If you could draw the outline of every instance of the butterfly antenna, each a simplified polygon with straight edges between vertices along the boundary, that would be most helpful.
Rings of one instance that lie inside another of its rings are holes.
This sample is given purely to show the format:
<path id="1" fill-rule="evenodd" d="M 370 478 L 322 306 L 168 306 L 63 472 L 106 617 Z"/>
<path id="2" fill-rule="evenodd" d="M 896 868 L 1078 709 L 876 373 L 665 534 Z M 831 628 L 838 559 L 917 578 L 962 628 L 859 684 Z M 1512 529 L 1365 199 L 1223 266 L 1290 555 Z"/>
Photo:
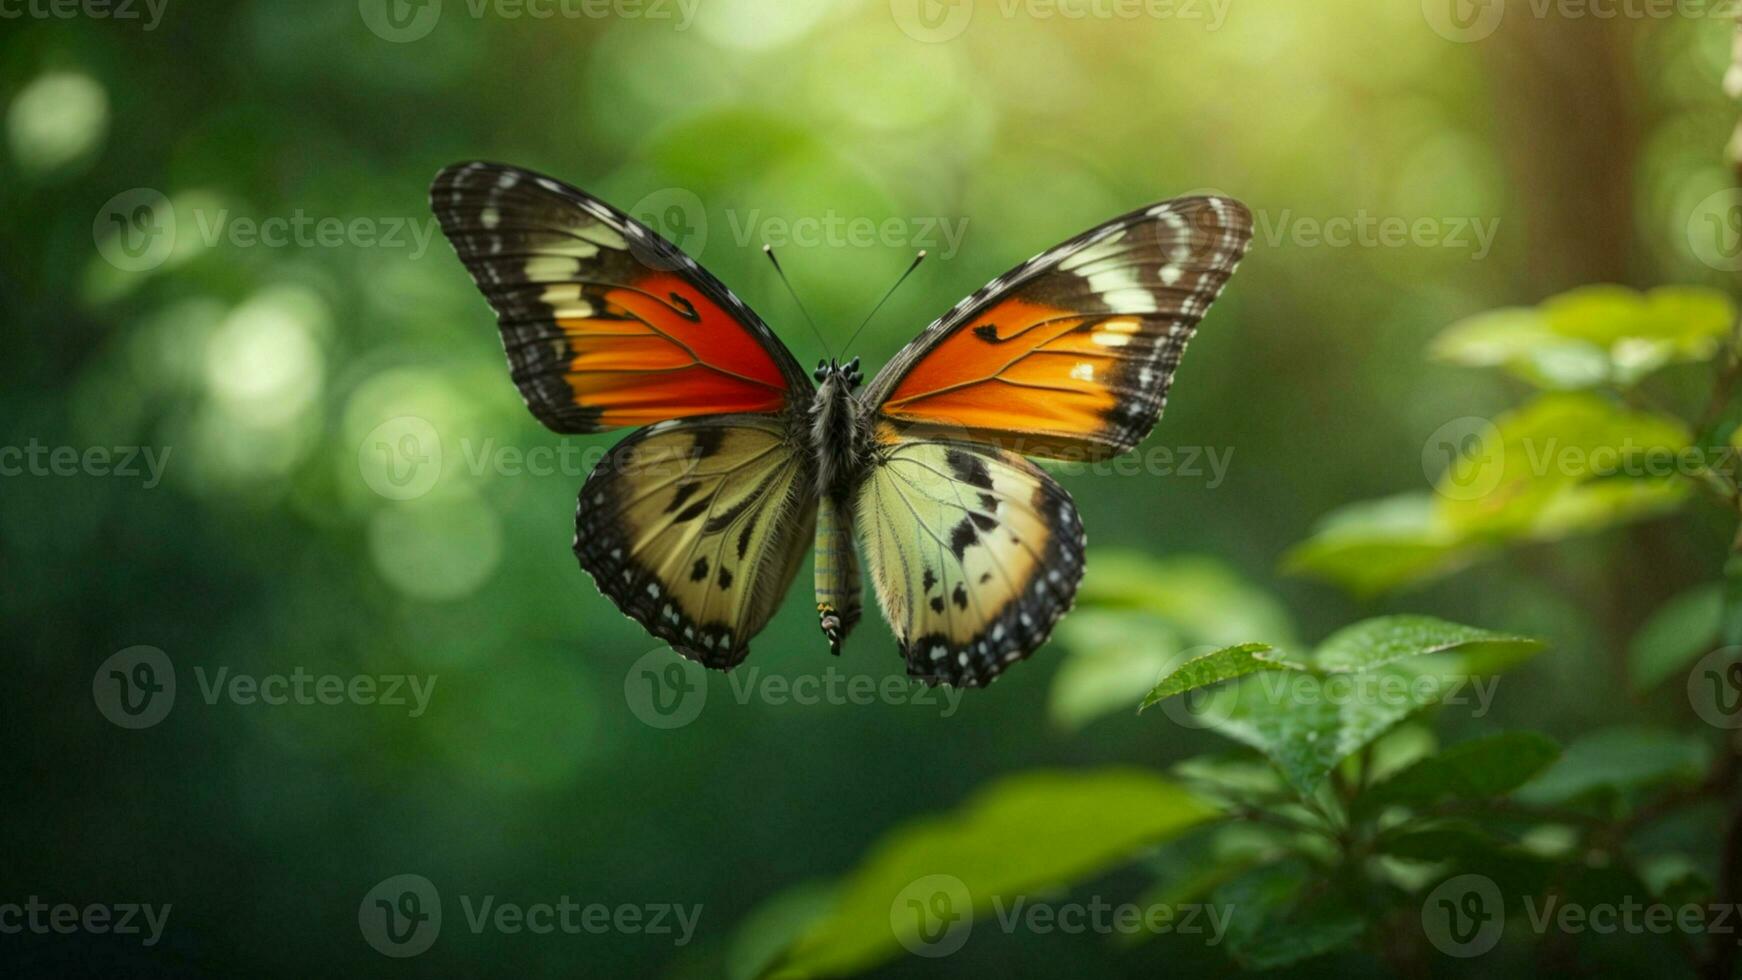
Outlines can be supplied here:
<path id="1" fill-rule="evenodd" d="M 825 351 L 829 352 L 831 359 L 833 359 L 833 352 L 829 347 L 808 311 L 802 303 L 783 270 L 770 245 L 764 244 L 763 251 L 773 266 L 779 278 L 791 296 Z"/>
<path id="2" fill-rule="evenodd" d="M 917 254 L 907 269 L 887 291 L 843 346 L 843 351 L 850 353 L 852 343 L 896 290 L 920 264 L 926 258 L 927 252 L 922 249 Z"/>

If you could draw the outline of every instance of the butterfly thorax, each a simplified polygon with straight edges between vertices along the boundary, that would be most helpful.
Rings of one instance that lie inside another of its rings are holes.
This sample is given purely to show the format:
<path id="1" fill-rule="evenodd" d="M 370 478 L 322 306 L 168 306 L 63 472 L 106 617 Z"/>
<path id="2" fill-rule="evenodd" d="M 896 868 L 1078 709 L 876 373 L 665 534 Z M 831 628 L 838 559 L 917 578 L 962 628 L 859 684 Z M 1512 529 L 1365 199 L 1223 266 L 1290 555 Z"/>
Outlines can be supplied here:
<path id="1" fill-rule="evenodd" d="M 854 392 L 860 382 L 857 357 L 846 365 L 838 365 L 833 362 L 820 363 L 815 376 L 822 382 L 815 394 L 810 411 L 812 447 L 816 457 L 818 495 L 843 498 L 862 474 L 869 442 L 867 431 Z"/>

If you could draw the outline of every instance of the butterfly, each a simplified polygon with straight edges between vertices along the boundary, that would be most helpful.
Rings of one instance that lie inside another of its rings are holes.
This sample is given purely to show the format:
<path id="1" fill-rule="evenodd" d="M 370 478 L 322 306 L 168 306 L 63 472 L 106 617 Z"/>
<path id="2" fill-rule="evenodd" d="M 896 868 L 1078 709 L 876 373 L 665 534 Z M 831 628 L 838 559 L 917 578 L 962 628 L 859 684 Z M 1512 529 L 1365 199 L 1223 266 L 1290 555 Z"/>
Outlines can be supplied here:
<path id="1" fill-rule="evenodd" d="M 573 547 L 581 565 L 619 609 L 686 657 L 725 670 L 743 661 L 813 548 L 818 625 L 835 654 L 861 617 L 860 555 L 911 675 L 933 683 L 980 687 L 1041 646 L 1073 601 L 1084 570 L 1085 534 L 1072 497 L 1030 457 L 1097 461 L 1131 450 L 1157 423 L 1186 343 L 1251 243 L 1252 215 L 1230 197 L 1196 196 L 1160 202 L 1103 223 L 1023 263 L 956 304 L 865 384 L 857 361 L 826 360 L 807 373 L 760 317 L 699 264 L 632 216 L 560 181 L 516 167 L 473 161 L 442 169 L 430 186 L 431 205 L 447 237 L 496 314 L 513 381 L 536 419 L 560 434 L 636 427 L 591 471 L 580 492 Z"/>

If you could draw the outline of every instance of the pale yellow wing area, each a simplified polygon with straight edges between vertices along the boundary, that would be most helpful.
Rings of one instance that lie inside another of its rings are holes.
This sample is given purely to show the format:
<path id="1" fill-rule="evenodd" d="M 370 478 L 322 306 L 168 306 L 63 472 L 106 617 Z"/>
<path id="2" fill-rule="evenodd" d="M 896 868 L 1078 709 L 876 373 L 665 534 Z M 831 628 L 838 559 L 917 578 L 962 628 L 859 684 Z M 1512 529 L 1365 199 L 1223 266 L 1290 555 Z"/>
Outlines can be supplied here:
<path id="1" fill-rule="evenodd" d="M 897 636 L 911 675 L 959 686 L 982 686 L 1044 643 L 1057 619 L 1070 608 L 1083 570 L 1083 531 L 1071 497 L 1049 475 L 1015 453 L 968 441 L 903 439 L 887 425 L 879 433 L 877 461 L 856 492 L 856 521 L 861 545 L 883 612 Z"/>
<path id="2" fill-rule="evenodd" d="M 810 460 L 779 417 L 737 415 L 664 422 L 639 430 L 614 448 L 591 474 L 581 490 L 574 547 L 581 564 L 620 609 L 684 655 L 715 668 L 728 669 L 747 656 L 749 639 L 760 631 L 780 605 L 811 541 L 816 515 Z"/>

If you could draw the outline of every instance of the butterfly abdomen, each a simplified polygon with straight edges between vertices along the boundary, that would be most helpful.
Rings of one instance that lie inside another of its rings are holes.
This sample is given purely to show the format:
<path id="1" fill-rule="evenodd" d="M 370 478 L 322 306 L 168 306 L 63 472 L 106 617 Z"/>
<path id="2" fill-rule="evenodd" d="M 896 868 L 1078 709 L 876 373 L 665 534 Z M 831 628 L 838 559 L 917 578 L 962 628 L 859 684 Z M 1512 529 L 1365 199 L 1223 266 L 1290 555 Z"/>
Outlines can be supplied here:
<path id="1" fill-rule="evenodd" d="M 816 598 L 820 627 L 831 646 L 831 652 L 838 654 L 844 639 L 860 619 L 862 588 L 852 534 L 853 520 L 850 504 L 842 497 L 825 494 L 820 503 L 816 528 L 815 575 Z"/>

